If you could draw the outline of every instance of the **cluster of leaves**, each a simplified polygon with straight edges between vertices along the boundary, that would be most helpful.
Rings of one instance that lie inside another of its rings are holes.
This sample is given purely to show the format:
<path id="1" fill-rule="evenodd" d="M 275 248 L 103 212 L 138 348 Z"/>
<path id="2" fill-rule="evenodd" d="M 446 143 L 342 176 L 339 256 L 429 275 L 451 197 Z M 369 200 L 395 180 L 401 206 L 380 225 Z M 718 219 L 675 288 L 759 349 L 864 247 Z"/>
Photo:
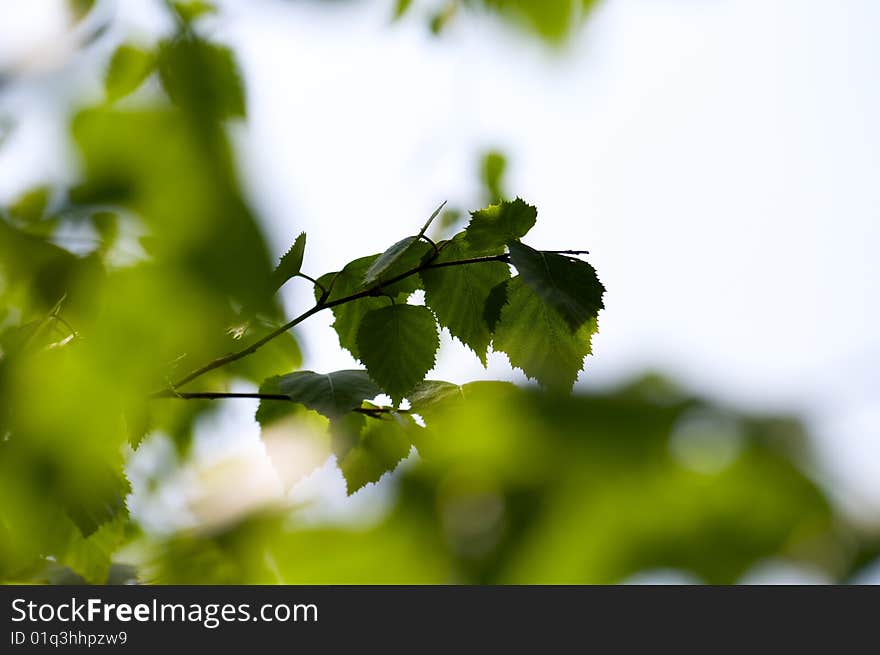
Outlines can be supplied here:
<path id="1" fill-rule="evenodd" d="M 122 545 L 137 540 L 155 546 L 128 517 L 125 461 L 147 434 L 166 434 L 186 458 L 195 426 L 221 398 L 258 397 L 257 417 L 265 436 L 295 434 L 302 425 L 318 423 L 351 493 L 382 477 L 416 449 L 420 458 L 402 474 L 398 504 L 377 526 L 359 531 L 289 526 L 278 517 L 253 516 L 211 534 L 181 534 L 156 548 L 155 571 L 138 571 L 139 579 L 181 582 L 491 582 L 612 581 L 648 567 L 675 566 L 693 571 L 707 581 L 732 581 L 759 558 L 780 553 L 804 556 L 842 577 L 862 555 L 838 551 L 830 564 L 811 545 L 840 526 L 820 492 L 778 447 L 780 424 L 740 417 L 739 456 L 711 474 L 687 469 L 668 448 L 680 424 L 700 401 L 640 387 L 600 396 L 567 396 L 590 349 L 605 291 L 593 268 L 573 252 L 536 250 L 521 241 L 537 221 L 537 209 L 522 200 L 503 200 L 503 157 L 487 154 L 480 172 L 492 205 L 472 213 L 464 230 L 435 242 L 422 231 L 314 280 L 302 271 L 307 241 L 302 233 L 276 266 L 239 184 L 225 125 L 246 113 L 245 89 L 230 50 L 199 36 L 199 22 L 213 11 L 209 3 L 171 1 L 176 31 L 155 45 L 125 43 L 113 53 L 106 70 L 106 102 L 76 112 L 69 131 L 80 158 L 81 182 L 69 190 L 35 187 L 0 213 L 0 580 L 97 581 L 132 580 L 135 572 L 112 561 Z M 424 379 L 433 366 L 443 328 L 486 363 L 491 348 L 543 388 L 526 390 L 500 383 L 454 384 Z M 332 312 L 339 342 L 364 368 L 321 373 L 300 370 L 302 357 L 291 329 L 325 309 Z M 314 306 L 288 320 L 276 293 L 284 284 L 305 278 L 314 292 Z M 535 2 L 483 2 L 520 17 L 537 11 Z M 568 17 L 592 2 L 546 3 Z M 259 392 L 229 393 L 231 383 L 244 380 Z"/>
<path id="2" fill-rule="evenodd" d="M 418 234 L 400 240 L 380 254 L 356 259 L 339 271 L 326 274 L 315 281 L 316 309 L 331 308 L 340 345 L 366 366 L 365 371 L 338 371 L 327 374 L 300 371 L 270 378 L 259 387 L 263 398 L 256 418 L 265 427 L 295 412 L 294 408 L 277 406 L 283 398 L 326 416 L 338 437 L 336 453 L 351 492 L 376 479 L 409 453 L 409 444 L 393 436 L 414 419 L 399 412 L 403 398 L 410 399 L 433 366 L 439 345 L 438 328 L 445 328 L 486 363 L 489 348 L 506 353 L 511 363 L 551 391 L 569 391 L 589 352 L 604 289 L 591 265 L 565 253 L 536 251 L 519 240 L 535 225 L 537 213 L 534 207 L 517 198 L 473 212 L 466 229 L 439 243 L 426 238 L 424 234 L 440 207 Z M 278 268 L 287 276 L 299 274 L 303 247 L 295 245 L 292 267 L 286 255 Z M 391 407 L 372 406 L 372 401 L 382 393 L 391 397 Z M 424 290 L 424 305 L 409 304 L 407 300 L 419 289 Z M 386 454 L 371 452 L 391 444 Z M 353 421 L 346 416 L 353 412 L 360 415 Z M 511 277 L 511 264 L 517 274 Z"/>
<path id="3" fill-rule="evenodd" d="M 443 327 L 485 361 L 490 345 L 543 385 L 554 390 L 570 390 L 588 352 L 604 290 L 588 263 L 562 253 L 536 251 L 519 241 L 536 222 L 536 209 L 521 200 L 503 201 L 473 213 L 466 230 L 435 243 L 422 230 L 377 255 L 362 258 L 315 280 L 301 272 L 307 242 L 302 234 L 273 269 L 263 236 L 241 192 L 224 124 L 245 115 L 245 90 L 230 50 L 199 36 L 198 23 L 211 10 L 207 4 L 171 2 L 177 30 L 153 46 L 126 42 L 115 50 L 106 66 L 106 101 L 74 114 L 70 131 L 81 161 L 81 183 L 66 190 L 38 186 L 0 212 L 0 347 L 0 493 L 17 501 L 0 506 L 0 578 L 27 579 L 49 568 L 68 567 L 91 582 L 107 577 L 113 552 L 136 531 L 127 514 L 126 447 L 137 448 L 147 433 L 166 433 L 185 456 L 198 420 L 235 380 L 247 380 L 260 388 L 258 419 L 264 427 L 297 413 L 314 412 L 326 418 L 338 462 L 352 492 L 389 471 L 411 451 L 416 418 L 404 406 L 433 366 Z M 302 357 L 290 328 L 325 308 L 333 311 L 340 342 L 366 369 L 321 375 L 299 369 Z M 292 278 L 306 278 L 314 285 L 316 304 L 302 315 L 287 321 L 275 292 Z M 423 288 L 425 305 L 411 304 L 411 295 Z M 187 385 L 197 379 L 211 391 L 190 391 Z M 383 393 L 393 399 L 390 407 L 372 404 Z M 489 174 L 499 190 L 497 164 Z"/>

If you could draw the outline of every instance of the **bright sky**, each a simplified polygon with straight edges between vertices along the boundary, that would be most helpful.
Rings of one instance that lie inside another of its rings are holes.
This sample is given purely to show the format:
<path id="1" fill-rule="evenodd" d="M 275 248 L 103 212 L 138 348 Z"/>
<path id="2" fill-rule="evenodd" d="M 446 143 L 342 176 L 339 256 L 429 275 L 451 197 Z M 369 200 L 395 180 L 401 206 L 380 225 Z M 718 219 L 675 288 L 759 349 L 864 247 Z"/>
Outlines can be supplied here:
<path id="1" fill-rule="evenodd" d="M 795 410 L 807 416 L 836 491 L 860 512 L 880 511 L 880 308 L 880 261 L 874 252 L 880 242 L 880 91 L 875 73 L 880 56 L 880 5 L 874 0 L 607 0 L 566 54 L 557 57 L 492 20 L 459 20 L 441 40 L 432 39 L 416 16 L 390 27 L 388 2 L 341 3 L 330 8 L 315 3 L 230 1 L 223 20 L 212 23 L 212 36 L 234 44 L 247 74 L 249 123 L 237 131 L 247 180 L 279 254 L 302 229 L 309 233 L 305 270 L 320 274 L 414 232 L 441 200 L 470 207 L 477 195 L 475 161 L 483 147 L 498 147 L 510 154 L 509 190 L 539 206 L 539 223 L 527 240 L 539 248 L 588 248 L 609 293 L 582 385 L 604 384 L 650 368 L 672 374 L 692 389 L 751 408 Z M 22 117 L 19 132 L 38 136 L 13 138 L 0 157 L 0 197 L 57 167 L 50 122 L 38 115 Z M 433 377 L 462 381 L 481 377 L 514 379 L 502 354 L 492 357 L 488 372 L 458 344 L 445 346 Z M 327 314 L 303 330 L 310 368 L 329 370 L 354 365 L 339 348 Z M 291 313 L 310 301 L 305 287 L 285 290 Z M 144 3 L 121 3 L 132 26 L 149 14 Z"/>
<path id="2" fill-rule="evenodd" d="M 268 2 L 259 11 L 241 10 L 221 34 L 237 45 L 249 75 L 251 109 L 246 145 L 252 184 L 282 249 L 300 228 L 309 231 L 308 265 L 318 272 L 334 269 L 365 252 L 379 251 L 415 229 L 441 200 L 468 205 L 475 196 L 474 162 L 481 147 L 498 146 L 512 155 L 509 189 L 539 206 L 539 222 L 528 241 L 543 248 L 587 247 L 608 289 L 607 307 L 582 384 L 601 383 L 652 367 L 675 374 L 695 389 L 753 407 L 795 409 L 807 414 L 836 476 L 835 487 L 880 503 L 880 308 L 880 261 L 873 252 L 880 241 L 880 90 L 876 83 L 880 5 L 870 0 L 837 2 L 742 0 L 608 0 L 565 57 L 555 57 L 491 21 L 461 21 L 440 41 L 433 40 L 416 19 L 390 28 L 382 2 L 332 11 Z M 510 376 L 504 355 L 495 355 L 487 373 L 459 344 L 445 348 L 435 375 L 452 380 Z M 328 370 L 353 364 L 338 348 L 327 316 L 306 330 L 310 366 Z M 289 292 L 292 308 L 306 301 L 302 292 Z"/>

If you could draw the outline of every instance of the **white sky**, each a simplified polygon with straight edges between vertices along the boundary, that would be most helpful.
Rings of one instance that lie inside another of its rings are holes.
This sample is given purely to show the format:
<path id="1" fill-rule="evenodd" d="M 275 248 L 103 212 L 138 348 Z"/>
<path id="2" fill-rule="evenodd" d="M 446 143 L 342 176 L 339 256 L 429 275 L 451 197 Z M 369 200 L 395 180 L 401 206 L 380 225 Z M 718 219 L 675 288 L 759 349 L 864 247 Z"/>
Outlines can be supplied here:
<path id="1" fill-rule="evenodd" d="M 247 75 L 249 123 L 237 131 L 249 185 L 279 254 L 301 229 L 309 233 L 305 270 L 320 274 L 414 232 L 441 200 L 470 207 L 477 195 L 475 161 L 484 146 L 500 147 L 511 156 L 507 188 L 539 207 L 539 223 L 526 241 L 539 248 L 587 248 L 609 292 L 582 385 L 603 384 L 651 368 L 672 374 L 694 390 L 753 408 L 796 410 L 807 416 L 837 491 L 853 509 L 880 511 L 880 379 L 878 224 L 880 217 L 880 96 L 878 83 L 880 4 L 873 0 L 607 0 L 569 50 L 559 57 L 488 19 L 459 20 L 441 40 L 432 39 L 416 16 L 390 27 L 388 3 L 376 1 L 330 8 L 308 2 L 230 2 L 222 20 L 211 23 L 214 37 L 234 44 Z M 47 116 L 37 113 L 22 119 L 0 160 L 0 198 L 60 167 Z M 446 344 L 433 377 L 462 381 L 481 377 L 514 379 L 503 355 L 492 356 L 488 372 L 460 346 Z M 303 333 L 310 367 L 326 371 L 355 364 L 336 342 L 329 315 L 317 318 Z M 310 291 L 292 284 L 285 292 L 291 314 L 310 301 Z M 134 2 L 121 5 L 132 26 L 150 12 Z M 24 105 L 13 97 L 0 103 L 8 111 Z"/>

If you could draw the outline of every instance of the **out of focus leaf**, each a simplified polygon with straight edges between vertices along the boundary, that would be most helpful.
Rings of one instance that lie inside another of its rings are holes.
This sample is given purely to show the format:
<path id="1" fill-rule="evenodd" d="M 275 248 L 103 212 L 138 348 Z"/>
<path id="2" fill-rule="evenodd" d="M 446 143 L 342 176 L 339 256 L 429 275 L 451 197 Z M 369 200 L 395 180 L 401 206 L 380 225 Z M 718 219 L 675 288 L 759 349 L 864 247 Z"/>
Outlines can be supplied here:
<path id="1" fill-rule="evenodd" d="M 101 239 L 100 250 L 105 252 L 112 248 L 116 242 L 119 234 L 119 228 L 120 222 L 119 217 L 115 212 L 99 211 L 92 214 L 91 218 L 92 224 Z"/>
<path id="2" fill-rule="evenodd" d="M 447 0 L 440 8 L 431 15 L 429 22 L 429 28 L 433 35 L 439 35 L 453 19 L 457 13 L 458 5 L 457 0 Z"/>
<path id="3" fill-rule="evenodd" d="M 68 4 L 75 19 L 80 20 L 86 16 L 90 12 L 94 5 L 96 0 L 68 0 Z"/>
<path id="4" fill-rule="evenodd" d="M 130 44 L 123 44 L 118 47 L 112 56 L 105 75 L 105 89 L 108 101 L 113 102 L 135 91 L 151 73 L 155 66 L 155 55 L 149 51 Z"/>
<path id="5" fill-rule="evenodd" d="M 165 90 L 174 102 L 200 119 L 209 121 L 245 117 L 245 96 L 243 83 L 232 52 L 228 48 L 208 42 L 193 36 L 180 36 L 161 43 L 159 54 L 159 72 Z"/>
<path id="6" fill-rule="evenodd" d="M 269 341 L 255 352 L 250 355 L 230 364 L 228 370 L 232 373 L 255 383 L 259 383 L 269 377 L 300 368 L 302 364 L 302 353 L 296 338 L 292 333 L 286 332 Z M 229 338 L 229 351 L 241 348 L 243 344 L 256 341 L 268 334 L 271 328 L 264 326 L 249 326 L 242 331 L 240 338 Z"/>
<path id="7" fill-rule="evenodd" d="M 172 110 L 136 110 L 124 111 L 102 108 L 82 112 L 74 118 L 72 131 L 83 160 L 83 183 L 70 192 L 75 202 L 85 204 L 122 205 L 135 213 L 151 236 L 149 253 L 172 274 L 179 270 L 188 280 L 204 284 L 204 293 L 218 299 L 231 296 L 239 303 L 260 310 L 269 305 L 271 268 L 265 242 L 239 191 L 228 145 L 220 132 L 200 136 L 192 125 L 180 112 Z"/>
<path id="8" fill-rule="evenodd" d="M 497 12 L 503 17 L 550 43 L 560 43 L 570 36 L 574 28 L 599 4 L 599 0 L 481 0 L 485 6 Z"/>
<path id="9" fill-rule="evenodd" d="M 404 16 L 412 4 L 412 0 L 396 0 L 393 15 L 393 19 L 395 20 L 399 19 Z"/>
<path id="10" fill-rule="evenodd" d="M 489 151 L 483 154 L 480 163 L 480 178 L 485 190 L 485 195 L 490 203 L 498 203 L 507 195 L 504 191 L 503 180 L 507 165 L 507 161 L 504 155 L 497 151 Z"/>
<path id="11" fill-rule="evenodd" d="M 400 414 L 365 420 L 365 429 L 360 433 L 358 443 L 339 459 L 338 465 L 346 481 L 347 491 L 349 495 L 354 493 L 369 483 L 377 482 L 383 475 L 394 470 L 398 464 L 409 454 L 412 446 L 410 432 L 418 428 L 411 417 Z"/>
<path id="12" fill-rule="evenodd" d="M 420 382 L 434 365 L 435 354 L 440 344 L 434 316 L 426 307 L 396 304 L 371 311 L 364 316 L 357 334 L 358 350 L 371 378 L 397 402 Z"/>
<path id="13" fill-rule="evenodd" d="M 26 191 L 17 198 L 8 208 L 9 215 L 13 218 L 24 223 L 33 223 L 44 217 L 48 203 L 51 190 L 48 186 L 37 186 Z"/>
<path id="14" fill-rule="evenodd" d="M 217 12 L 216 6 L 212 3 L 201 0 L 178 0 L 174 2 L 174 9 L 182 19 L 187 22 L 192 22 L 206 15 L 212 14 Z"/>
<path id="15" fill-rule="evenodd" d="M 107 581 L 111 566 L 112 557 L 123 541 L 125 532 L 126 517 L 120 517 L 112 521 L 104 524 L 86 539 L 74 533 L 67 547 L 56 559 L 59 563 L 68 567 L 81 577 L 88 584 L 102 584 Z"/>

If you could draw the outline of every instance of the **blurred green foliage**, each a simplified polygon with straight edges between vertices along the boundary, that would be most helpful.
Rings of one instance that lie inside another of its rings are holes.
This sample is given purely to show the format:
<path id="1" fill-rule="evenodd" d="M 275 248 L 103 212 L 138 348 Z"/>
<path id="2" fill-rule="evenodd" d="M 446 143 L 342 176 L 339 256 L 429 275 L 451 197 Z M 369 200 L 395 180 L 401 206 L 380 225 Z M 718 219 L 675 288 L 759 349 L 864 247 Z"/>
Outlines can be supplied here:
<path id="1" fill-rule="evenodd" d="M 573 33 L 599 4 L 601 0 L 435 0 L 427 4 L 427 21 L 430 31 L 438 36 L 463 13 L 489 13 L 498 17 L 528 34 L 533 35 L 549 45 L 560 45 L 566 42 Z M 419 7 L 421 3 L 414 3 L 410 0 L 397 0 L 392 11 L 393 19 L 397 20 Z"/>
<path id="2" fill-rule="evenodd" d="M 391 426 L 395 433 L 374 457 L 400 456 L 400 440 L 417 447 L 419 456 L 394 477 L 394 504 L 379 521 L 358 528 L 316 524 L 300 512 L 256 515 L 217 529 L 182 533 L 152 548 L 144 576 L 155 582 L 196 583 L 613 583 L 645 571 L 671 568 L 689 572 L 708 583 L 732 583 L 765 558 L 782 558 L 817 568 L 833 579 L 846 579 L 860 561 L 860 533 L 837 514 L 823 493 L 796 465 L 807 457 L 802 428 L 792 419 L 738 414 L 683 393 L 660 378 L 648 377 L 610 392 L 560 397 L 504 383 L 478 382 L 462 386 L 428 381 L 412 396 L 413 408 L 427 427 L 386 417 L 364 419 L 377 426 Z"/>

